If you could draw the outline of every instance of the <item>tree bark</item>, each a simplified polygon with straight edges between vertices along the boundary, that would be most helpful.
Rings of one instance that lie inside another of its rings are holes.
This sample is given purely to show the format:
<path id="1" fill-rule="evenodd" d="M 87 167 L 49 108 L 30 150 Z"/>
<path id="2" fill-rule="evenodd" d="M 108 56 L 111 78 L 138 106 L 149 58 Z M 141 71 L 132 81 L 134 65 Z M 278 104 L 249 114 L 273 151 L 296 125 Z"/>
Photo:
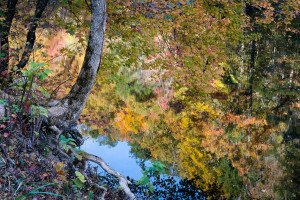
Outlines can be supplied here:
<path id="1" fill-rule="evenodd" d="M 35 42 L 36 36 L 36 31 L 38 23 L 49 1 L 50 0 L 39 0 L 37 3 L 36 9 L 35 12 L 32 23 L 31 23 L 29 31 L 28 31 L 26 43 L 20 62 L 17 65 L 18 69 L 23 68 L 25 67 L 28 62 L 30 56 Z"/>
<path id="2" fill-rule="evenodd" d="M 18 0 L 8 0 L 7 5 L 7 9 L 5 13 L 5 19 L 3 23 L 0 23 L 0 46 L 1 46 L 0 50 L 0 54 L 5 55 L 0 57 L 0 74 L 6 70 L 8 69 L 9 59 L 9 51 L 10 47 L 9 43 L 8 36 L 10 32 L 11 25 L 15 14 L 16 6 Z"/>
<path id="3" fill-rule="evenodd" d="M 55 125 L 64 130 L 68 129 L 77 125 L 77 121 L 86 103 L 87 99 L 94 84 L 98 69 L 100 64 L 104 40 L 106 20 L 106 0 L 92 0 L 91 3 L 92 14 L 91 21 L 91 27 L 89 37 L 88 45 L 86 51 L 84 62 L 79 75 L 76 81 L 68 95 L 63 99 L 50 104 L 52 107 L 48 109 L 50 115 L 50 122 Z"/>

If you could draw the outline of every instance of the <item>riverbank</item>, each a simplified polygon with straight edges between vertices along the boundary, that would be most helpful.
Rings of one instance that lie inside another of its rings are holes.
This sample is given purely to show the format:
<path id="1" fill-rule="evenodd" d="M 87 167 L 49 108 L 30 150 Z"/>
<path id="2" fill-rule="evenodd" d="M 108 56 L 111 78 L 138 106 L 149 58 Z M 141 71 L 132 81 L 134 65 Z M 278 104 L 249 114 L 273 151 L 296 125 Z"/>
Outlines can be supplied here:
<path id="1" fill-rule="evenodd" d="M 0 147 L 1 145 L 0 158 L 0 199 L 14 199 L 19 200 L 28 198 L 33 199 L 99 199 L 103 195 L 103 191 L 95 186 L 85 179 L 79 171 L 81 166 L 77 162 L 77 166 L 72 166 L 70 161 L 62 156 L 53 144 L 55 136 L 50 134 L 46 138 L 47 131 L 41 131 L 34 134 L 18 132 L 7 132 L 7 126 L 1 123 Z M 101 184 L 106 188 L 105 199 L 124 199 L 125 195 L 120 190 L 112 189 Z M 92 169 L 87 167 L 85 171 L 89 176 L 90 181 L 99 183 L 100 178 Z"/>

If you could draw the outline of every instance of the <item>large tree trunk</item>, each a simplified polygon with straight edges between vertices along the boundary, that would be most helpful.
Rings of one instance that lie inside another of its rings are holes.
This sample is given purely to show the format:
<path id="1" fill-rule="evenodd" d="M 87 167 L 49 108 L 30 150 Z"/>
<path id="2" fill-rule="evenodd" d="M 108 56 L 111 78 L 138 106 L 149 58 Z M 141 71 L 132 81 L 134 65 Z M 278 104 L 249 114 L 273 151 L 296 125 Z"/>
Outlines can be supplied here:
<path id="1" fill-rule="evenodd" d="M 55 125 L 64 130 L 69 129 L 77 125 L 77 121 L 86 103 L 87 99 L 94 84 L 97 73 L 100 63 L 102 52 L 105 32 L 106 16 L 106 4 L 105 0 L 91 0 L 92 6 L 91 28 L 89 36 L 89 40 L 82 68 L 76 82 L 72 88 L 69 94 L 63 99 L 48 105 L 52 106 L 48 109 L 50 116 L 50 123 Z"/>

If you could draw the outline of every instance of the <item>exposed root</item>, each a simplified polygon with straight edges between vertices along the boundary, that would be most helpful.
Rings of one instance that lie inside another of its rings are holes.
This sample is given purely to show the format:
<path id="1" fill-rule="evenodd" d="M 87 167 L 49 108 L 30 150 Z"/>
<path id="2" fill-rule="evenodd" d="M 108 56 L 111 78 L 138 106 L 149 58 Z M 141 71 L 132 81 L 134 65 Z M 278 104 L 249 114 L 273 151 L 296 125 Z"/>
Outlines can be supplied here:
<path id="1" fill-rule="evenodd" d="M 56 139 L 57 143 L 57 150 L 64 156 L 68 158 L 70 157 L 68 154 L 63 151 L 60 145 L 60 137 L 63 132 L 63 131 L 59 129 L 55 126 L 48 127 L 50 128 L 50 129 L 57 133 Z"/>
<path id="2" fill-rule="evenodd" d="M 129 181 L 122 175 L 118 172 L 114 170 L 101 158 L 97 156 L 85 152 L 80 155 L 86 160 L 91 161 L 98 164 L 104 170 L 108 173 L 114 176 L 119 179 L 119 183 L 121 187 L 127 196 L 130 200 L 137 200 L 137 199 L 133 193 L 131 191 L 128 185 L 129 184 L 131 184 L 131 182 Z M 57 137 L 56 138 L 58 142 L 57 148 L 62 154 L 68 157 L 70 157 L 62 150 L 59 140 L 61 135 L 63 131 L 59 129 L 55 126 L 51 126 L 50 129 L 51 129 L 57 133 Z M 107 189 L 97 184 L 96 183 L 96 187 L 100 188 L 104 190 L 104 196 Z M 72 153 L 78 153 L 73 150 L 71 148 Z M 103 194 L 101 198 L 104 199 L 104 198 Z M 85 175 L 87 177 L 85 173 L 82 175 Z M 95 185 L 95 183 L 91 183 L 94 185 Z M 89 178 L 86 179 L 89 180 Z"/>
<path id="3" fill-rule="evenodd" d="M 107 187 L 106 189 L 105 187 L 98 184 L 92 181 L 87 175 L 84 171 L 81 171 L 82 175 L 84 175 L 85 178 L 90 185 L 94 185 L 96 187 L 102 190 L 103 190 L 103 192 L 100 198 L 103 200 L 105 200 L 105 198 L 104 198 L 107 191 Z"/>

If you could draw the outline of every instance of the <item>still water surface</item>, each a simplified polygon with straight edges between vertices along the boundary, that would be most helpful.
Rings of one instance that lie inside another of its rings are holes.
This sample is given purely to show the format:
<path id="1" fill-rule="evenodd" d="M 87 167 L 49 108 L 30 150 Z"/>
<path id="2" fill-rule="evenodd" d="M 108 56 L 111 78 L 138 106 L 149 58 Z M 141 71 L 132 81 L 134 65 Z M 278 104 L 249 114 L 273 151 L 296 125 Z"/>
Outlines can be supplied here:
<path id="1" fill-rule="evenodd" d="M 131 153 L 131 148 L 130 144 L 126 141 L 109 141 L 114 145 L 102 144 L 98 141 L 106 141 L 109 139 L 105 136 L 99 136 L 97 139 L 87 138 L 84 143 L 81 147 L 81 149 L 87 152 L 98 156 L 103 158 L 113 169 L 119 172 L 126 177 L 130 179 L 133 184 L 133 191 L 139 199 L 156 199 L 160 200 L 167 199 L 186 199 L 188 200 L 197 199 L 206 200 L 205 196 L 202 195 L 201 191 L 196 188 L 187 180 L 185 180 L 177 176 L 172 176 L 165 174 L 161 174 L 157 176 L 149 175 L 151 184 L 153 184 L 155 192 L 150 192 L 147 186 L 143 187 L 135 182 L 138 180 L 140 180 L 143 175 L 143 169 L 150 167 L 153 163 L 148 160 L 144 160 L 141 166 L 141 160 L 135 157 L 133 153 Z M 98 168 L 98 173 L 101 175 L 105 175 L 105 172 L 101 169 Z M 92 163 L 89 163 L 93 166 L 97 166 Z"/>
<path id="2" fill-rule="evenodd" d="M 81 149 L 91 154 L 97 155 L 105 160 L 109 166 L 110 166 L 115 170 L 119 172 L 126 177 L 127 176 L 128 176 L 136 180 L 138 180 L 143 176 L 141 170 L 142 172 L 142 169 L 137 162 L 137 161 L 130 152 L 131 148 L 126 141 L 120 142 L 122 141 L 117 141 L 115 146 L 105 145 L 99 145 L 99 140 L 105 140 L 107 136 L 100 136 L 96 139 L 88 138 L 81 147 Z M 145 165 L 150 166 L 151 162 L 147 161 Z"/>

